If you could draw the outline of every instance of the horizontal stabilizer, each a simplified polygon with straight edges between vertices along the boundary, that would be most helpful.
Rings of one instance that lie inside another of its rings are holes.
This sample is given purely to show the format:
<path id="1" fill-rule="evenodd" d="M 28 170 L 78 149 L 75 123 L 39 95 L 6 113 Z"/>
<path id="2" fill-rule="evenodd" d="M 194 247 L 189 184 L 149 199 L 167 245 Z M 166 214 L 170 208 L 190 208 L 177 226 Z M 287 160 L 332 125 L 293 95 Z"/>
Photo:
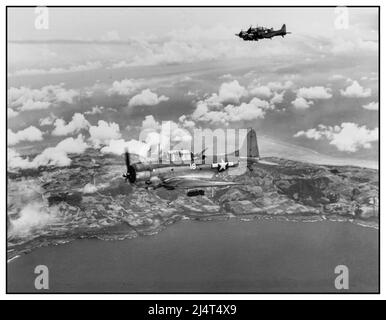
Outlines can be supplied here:
<path id="1" fill-rule="evenodd" d="M 276 163 L 271 162 L 263 160 L 259 160 L 258 163 L 260 164 L 272 166 L 278 166 L 278 164 Z"/>

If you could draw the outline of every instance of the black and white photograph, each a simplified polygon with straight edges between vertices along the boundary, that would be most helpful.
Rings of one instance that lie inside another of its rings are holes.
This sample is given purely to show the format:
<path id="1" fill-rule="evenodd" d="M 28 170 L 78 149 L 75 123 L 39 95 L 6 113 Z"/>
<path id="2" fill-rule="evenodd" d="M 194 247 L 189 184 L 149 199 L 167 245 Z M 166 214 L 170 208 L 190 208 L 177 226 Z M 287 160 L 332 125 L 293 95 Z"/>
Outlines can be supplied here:
<path id="1" fill-rule="evenodd" d="M 6 134 L 6 183 L 6 294 L 98 293 L 163 294 L 315 294 L 380 293 L 380 157 L 380 43 L 380 6 L 237 6 L 102 6 L 6 6 Z"/>

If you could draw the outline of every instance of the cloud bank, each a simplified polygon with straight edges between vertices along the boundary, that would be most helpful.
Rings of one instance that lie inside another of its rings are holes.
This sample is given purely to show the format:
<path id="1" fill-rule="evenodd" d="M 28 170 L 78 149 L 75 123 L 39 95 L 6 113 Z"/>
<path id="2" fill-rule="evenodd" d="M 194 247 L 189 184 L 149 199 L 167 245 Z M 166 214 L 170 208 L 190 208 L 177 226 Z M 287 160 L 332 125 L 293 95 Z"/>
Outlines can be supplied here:
<path id="1" fill-rule="evenodd" d="M 50 147 L 46 148 L 43 152 L 30 161 L 28 158 L 24 158 L 20 156 L 17 152 L 12 149 L 8 149 L 8 158 L 7 160 L 8 168 L 13 169 L 19 168 L 24 169 L 37 168 L 41 166 L 59 166 L 57 167 L 67 166 L 71 164 L 71 160 L 68 155 L 71 154 L 78 154 L 82 153 L 86 150 L 88 146 L 84 139 L 83 135 L 79 134 L 77 138 L 75 139 L 71 137 L 65 139 L 60 142 L 54 147 Z"/>
<path id="2" fill-rule="evenodd" d="M 15 133 L 12 130 L 8 129 L 7 133 L 8 137 L 7 144 L 10 145 L 14 145 L 20 143 L 18 142 L 26 141 L 30 141 L 30 142 L 43 140 L 43 133 L 37 128 L 33 126 L 31 126 L 27 128 L 19 131 Z"/>
<path id="3" fill-rule="evenodd" d="M 346 97 L 355 98 L 363 98 L 371 96 L 371 92 L 373 91 L 369 88 L 365 88 L 360 85 L 357 81 L 353 81 L 353 83 L 343 90 L 340 90 L 341 95 Z"/>
<path id="4" fill-rule="evenodd" d="M 75 113 L 73 116 L 71 121 L 66 124 L 66 122 L 62 119 L 56 119 L 54 123 L 54 130 L 52 131 L 52 135 L 57 136 L 63 136 L 68 135 L 79 132 L 80 130 L 88 128 L 90 124 L 81 113 Z"/>
<path id="5" fill-rule="evenodd" d="M 45 86 L 39 89 L 31 89 L 27 87 L 22 87 L 18 88 L 12 87 L 8 90 L 8 107 L 12 109 L 16 112 L 25 111 L 35 110 L 46 109 L 53 106 L 58 106 L 62 103 L 66 103 L 71 104 L 76 96 L 78 96 L 78 92 L 72 89 L 65 89 L 62 84 L 58 85 L 51 85 Z"/>
<path id="6" fill-rule="evenodd" d="M 351 152 L 355 152 L 363 148 L 368 150 L 372 147 L 371 143 L 378 141 L 378 128 L 369 129 L 365 126 L 359 126 L 357 123 L 345 122 L 338 126 L 330 126 L 320 125 L 316 128 L 310 129 L 306 131 L 300 131 L 295 134 L 294 137 L 305 137 L 309 139 L 319 140 L 323 139 L 329 141 L 330 144 L 334 146 L 340 151 Z"/>
<path id="7" fill-rule="evenodd" d="M 161 102 L 170 100 L 169 99 L 169 98 L 163 95 L 159 96 L 155 93 L 153 92 L 149 89 L 144 89 L 146 90 L 142 90 L 142 92 L 134 96 L 129 100 L 128 105 L 130 107 L 141 106 L 139 105 L 151 106 L 159 104 Z"/>

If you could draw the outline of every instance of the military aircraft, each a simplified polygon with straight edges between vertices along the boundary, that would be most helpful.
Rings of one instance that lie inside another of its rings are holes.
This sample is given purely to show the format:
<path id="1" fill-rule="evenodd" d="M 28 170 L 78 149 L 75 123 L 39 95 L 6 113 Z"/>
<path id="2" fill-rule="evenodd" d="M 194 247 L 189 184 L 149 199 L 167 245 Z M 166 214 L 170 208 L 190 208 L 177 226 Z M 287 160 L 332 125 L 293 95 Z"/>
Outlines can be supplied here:
<path id="1" fill-rule="evenodd" d="M 240 183 L 223 180 L 219 180 L 216 176 L 217 173 L 223 172 L 233 167 L 238 167 L 240 162 L 246 160 L 249 169 L 253 163 L 260 163 L 270 165 L 275 165 L 277 164 L 262 161 L 260 160 L 257 142 L 256 133 L 253 129 L 250 129 L 247 135 L 247 157 L 239 157 L 239 149 L 232 154 L 226 154 L 221 157 L 221 161 L 217 162 L 218 155 L 214 155 L 212 163 L 207 164 L 205 160 L 205 148 L 200 154 L 202 158 L 200 163 L 195 163 L 196 154 L 189 152 L 190 160 L 190 164 L 185 161 L 178 163 L 172 161 L 168 163 L 162 163 L 161 158 L 159 158 L 157 163 L 131 162 L 131 156 L 128 150 L 125 151 L 126 172 L 122 175 L 126 182 L 151 189 L 164 188 L 170 190 L 177 189 L 188 189 L 187 196 L 203 195 L 205 191 L 197 188 L 224 187 L 235 185 L 240 185 Z M 232 156 L 240 159 L 237 161 L 227 161 Z M 182 152 L 177 150 L 171 154 Z"/>
<path id="2" fill-rule="evenodd" d="M 254 29 L 251 25 L 246 32 L 242 30 L 237 34 L 234 34 L 237 36 L 241 38 L 245 41 L 257 41 L 263 39 L 271 39 L 276 36 L 280 36 L 284 37 L 285 35 L 291 33 L 286 31 L 286 26 L 284 23 L 280 30 L 275 30 L 272 28 L 268 28 L 256 26 Z"/>
<path id="3" fill-rule="evenodd" d="M 238 183 L 222 180 L 214 180 L 215 173 L 225 171 L 230 167 L 234 167 L 238 165 L 238 163 L 221 161 L 220 163 L 204 164 L 206 163 L 197 163 L 193 162 L 189 164 L 160 163 L 158 164 L 131 163 L 130 158 L 130 153 L 126 150 L 125 155 L 126 169 L 128 170 L 123 175 L 126 181 L 130 182 L 132 184 L 143 185 L 147 188 L 154 189 L 162 187 L 171 190 L 178 188 L 187 189 L 214 187 L 224 187 L 232 185 L 237 185 Z M 194 190 L 190 190 L 187 195 L 195 194 Z M 198 194 L 202 194 L 202 192 L 195 192 Z"/>

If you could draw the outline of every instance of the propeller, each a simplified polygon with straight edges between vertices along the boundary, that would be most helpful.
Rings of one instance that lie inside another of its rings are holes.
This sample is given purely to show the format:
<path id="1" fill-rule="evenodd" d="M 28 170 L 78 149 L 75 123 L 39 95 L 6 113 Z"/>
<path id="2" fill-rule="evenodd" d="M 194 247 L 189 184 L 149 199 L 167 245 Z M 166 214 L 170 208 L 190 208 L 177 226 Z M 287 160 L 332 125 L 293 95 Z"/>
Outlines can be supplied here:
<path id="1" fill-rule="evenodd" d="M 130 155 L 128 151 L 128 148 L 126 148 L 125 151 L 125 160 L 127 171 L 129 170 L 130 164 Z"/>
<path id="2" fill-rule="evenodd" d="M 125 150 L 125 155 L 126 173 L 122 176 L 124 177 L 126 182 L 129 181 L 130 183 L 134 183 L 136 180 L 136 173 L 135 168 L 131 165 L 130 160 L 130 154 L 127 148 Z"/>

